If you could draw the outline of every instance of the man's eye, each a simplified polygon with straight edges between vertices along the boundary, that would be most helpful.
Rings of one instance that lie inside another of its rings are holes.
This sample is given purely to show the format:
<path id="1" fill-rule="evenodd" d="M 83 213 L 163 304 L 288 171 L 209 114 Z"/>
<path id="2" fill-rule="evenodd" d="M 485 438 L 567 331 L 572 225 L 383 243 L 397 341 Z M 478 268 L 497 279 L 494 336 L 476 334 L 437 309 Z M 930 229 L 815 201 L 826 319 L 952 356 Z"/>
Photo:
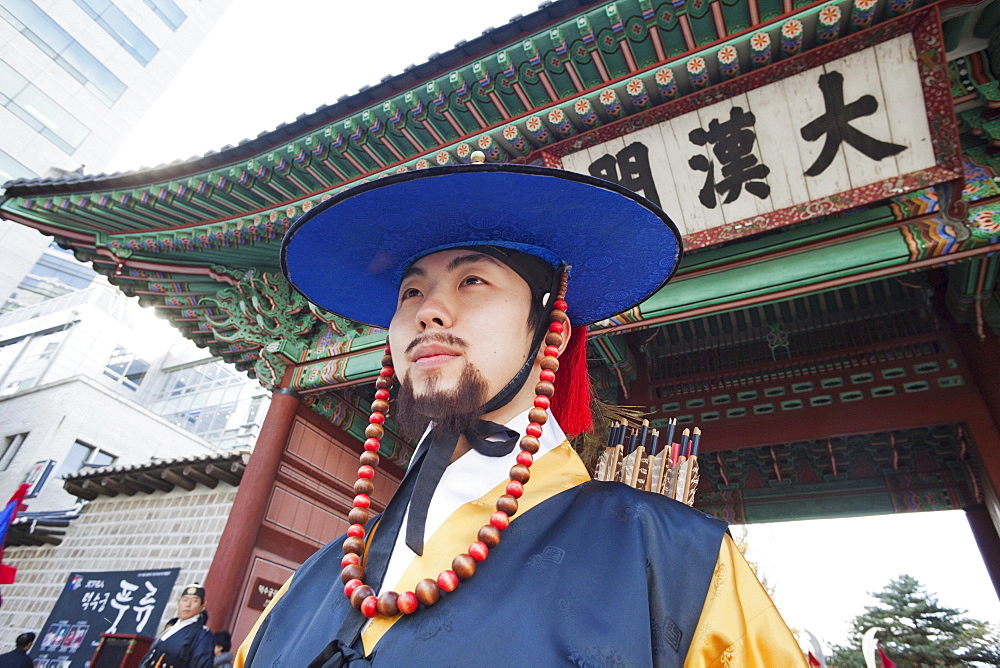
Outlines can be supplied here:
<path id="1" fill-rule="evenodd" d="M 463 279 L 463 285 L 467 285 L 480 284 L 484 283 L 484 281 L 478 277 L 471 276 Z"/>
<path id="2" fill-rule="evenodd" d="M 415 288 L 407 288 L 401 292 L 400 299 L 403 300 L 413 297 L 417 297 L 421 294 L 419 290 Z"/>

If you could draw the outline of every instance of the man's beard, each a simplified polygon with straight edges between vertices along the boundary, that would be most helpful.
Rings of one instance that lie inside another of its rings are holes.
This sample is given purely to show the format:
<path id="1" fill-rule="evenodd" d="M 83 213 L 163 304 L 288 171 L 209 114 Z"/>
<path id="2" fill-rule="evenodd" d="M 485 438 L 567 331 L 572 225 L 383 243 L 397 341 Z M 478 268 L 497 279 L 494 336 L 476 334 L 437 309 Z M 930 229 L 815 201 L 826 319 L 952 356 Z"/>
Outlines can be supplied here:
<path id="1" fill-rule="evenodd" d="M 403 435 L 412 439 L 420 438 L 432 419 L 437 427 L 448 433 L 461 433 L 472 426 L 482 416 L 482 409 L 488 399 L 488 389 L 485 379 L 475 366 L 466 363 L 455 389 L 448 391 L 436 389 L 436 377 L 429 378 L 425 393 L 416 397 L 409 373 L 403 378 L 394 405 L 393 416 L 400 426 Z"/>

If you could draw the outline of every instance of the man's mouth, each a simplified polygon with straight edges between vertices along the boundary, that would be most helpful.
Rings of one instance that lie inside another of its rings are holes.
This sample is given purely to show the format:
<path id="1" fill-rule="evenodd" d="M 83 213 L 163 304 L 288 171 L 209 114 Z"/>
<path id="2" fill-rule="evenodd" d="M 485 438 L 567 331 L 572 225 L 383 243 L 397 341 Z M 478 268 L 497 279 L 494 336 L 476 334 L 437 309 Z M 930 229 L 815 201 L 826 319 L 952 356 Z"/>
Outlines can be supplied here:
<path id="1" fill-rule="evenodd" d="M 445 345 L 433 343 L 418 345 L 411 353 L 411 357 L 414 367 L 423 370 L 438 368 L 458 357 L 459 353 L 452 348 Z"/>

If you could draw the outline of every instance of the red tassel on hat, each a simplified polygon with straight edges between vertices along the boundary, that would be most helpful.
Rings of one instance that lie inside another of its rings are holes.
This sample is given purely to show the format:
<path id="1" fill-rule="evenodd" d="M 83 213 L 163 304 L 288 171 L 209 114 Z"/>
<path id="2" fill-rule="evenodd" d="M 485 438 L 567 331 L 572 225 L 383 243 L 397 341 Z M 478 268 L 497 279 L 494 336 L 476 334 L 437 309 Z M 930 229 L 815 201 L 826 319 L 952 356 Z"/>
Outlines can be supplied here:
<path id="1" fill-rule="evenodd" d="M 565 434 L 573 436 L 591 431 L 594 427 L 591 409 L 591 385 L 587 367 L 587 326 L 573 328 L 567 348 L 559 357 L 559 369 L 551 406 L 552 412 Z"/>

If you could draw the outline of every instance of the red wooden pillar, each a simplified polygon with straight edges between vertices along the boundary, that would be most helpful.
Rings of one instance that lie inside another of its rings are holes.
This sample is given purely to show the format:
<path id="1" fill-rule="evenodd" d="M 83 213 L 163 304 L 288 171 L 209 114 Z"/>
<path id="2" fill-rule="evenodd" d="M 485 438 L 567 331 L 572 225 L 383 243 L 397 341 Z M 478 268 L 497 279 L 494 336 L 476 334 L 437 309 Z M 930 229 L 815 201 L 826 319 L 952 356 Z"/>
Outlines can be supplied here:
<path id="1" fill-rule="evenodd" d="M 276 476 L 300 403 L 292 391 L 286 388 L 276 388 L 273 392 L 270 406 L 241 482 L 205 582 L 206 599 L 211 629 L 230 629 L 243 585 L 252 552 L 269 503 Z"/>
<path id="2" fill-rule="evenodd" d="M 965 509 L 966 516 L 992 582 L 996 593 L 1000 598 L 1000 537 L 996 526 L 985 505 L 977 505 Z"/>

